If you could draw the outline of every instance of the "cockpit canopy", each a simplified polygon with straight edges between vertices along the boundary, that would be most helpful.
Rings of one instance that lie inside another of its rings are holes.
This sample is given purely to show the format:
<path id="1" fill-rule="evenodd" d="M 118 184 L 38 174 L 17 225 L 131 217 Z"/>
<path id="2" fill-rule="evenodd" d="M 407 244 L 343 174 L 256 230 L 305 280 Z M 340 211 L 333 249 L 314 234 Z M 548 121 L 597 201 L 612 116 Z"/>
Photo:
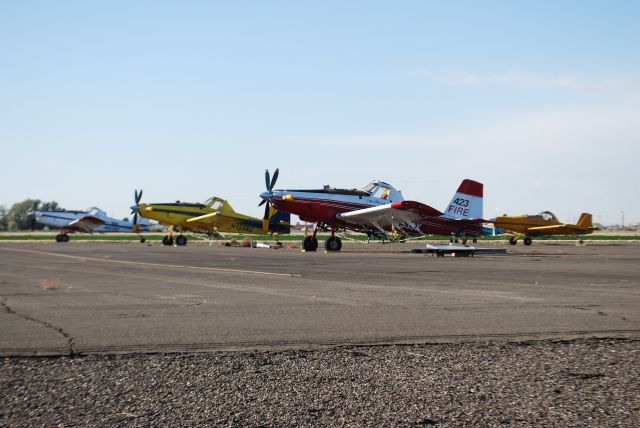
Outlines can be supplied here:
<path id="1" fill-rule="evenodd" d="M 106 213 L 102 210 L 96 207 L 92 207 L 87 210 L 87 212 L 88 214 L 96 217 L 105 217 L 106 215 Z"/>
<path id="2" fill-rule="evenodd" d="M 557 221 L 557 219 L 554 214 L 548 211 L 544 211 L 538 214 L 544 221 Z"/>
<path id="3" fill-rule="evenodd" d="M 370 195 L 370 196 L 391 201 L 396 202 L 404 200 L 401 192 L 389 184 L 385 182 L 378 180 L 374 180 L 362 189 Z"/>
<path id="4" fill-rule="evenodd" d="M 214 196 L 205 201 L 204 205 L 210 207 L 215 210 L 219 210 L 223 208 L 224 200 L 220 198 Z"/>

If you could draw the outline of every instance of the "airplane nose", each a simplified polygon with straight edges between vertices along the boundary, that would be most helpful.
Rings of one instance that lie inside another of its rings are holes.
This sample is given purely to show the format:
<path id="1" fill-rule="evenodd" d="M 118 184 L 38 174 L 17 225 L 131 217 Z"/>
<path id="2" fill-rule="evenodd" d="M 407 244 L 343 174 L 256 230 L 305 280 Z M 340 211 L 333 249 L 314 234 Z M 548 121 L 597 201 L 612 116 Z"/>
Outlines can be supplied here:
<path id="1" fill-rule="evenodd" d="M 271 192 L 263 192 L 258 196 L 264 200 L 268 200 L 272 199 L 273 195 L 273 193 Z"/>

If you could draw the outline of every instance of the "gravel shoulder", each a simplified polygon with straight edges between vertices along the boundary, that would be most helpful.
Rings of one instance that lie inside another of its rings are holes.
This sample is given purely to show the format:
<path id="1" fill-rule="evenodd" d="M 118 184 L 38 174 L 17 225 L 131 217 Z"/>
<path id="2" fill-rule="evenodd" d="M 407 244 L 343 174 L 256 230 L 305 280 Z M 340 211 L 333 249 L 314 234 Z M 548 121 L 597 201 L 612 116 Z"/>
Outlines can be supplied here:
<path id="1" fill-rule="evenodd" d="M 399 346 L 343 347 L 329 349 L 274 352 L 225 352 L 190 354 L 141 354 L 101 356 L 95 355 L 78 358 L 5 358 L 0 361 L 0 426 L 400 426 L 640 426 L 640 340 L 588 340 L 509 343 L 473 343 Z"/>

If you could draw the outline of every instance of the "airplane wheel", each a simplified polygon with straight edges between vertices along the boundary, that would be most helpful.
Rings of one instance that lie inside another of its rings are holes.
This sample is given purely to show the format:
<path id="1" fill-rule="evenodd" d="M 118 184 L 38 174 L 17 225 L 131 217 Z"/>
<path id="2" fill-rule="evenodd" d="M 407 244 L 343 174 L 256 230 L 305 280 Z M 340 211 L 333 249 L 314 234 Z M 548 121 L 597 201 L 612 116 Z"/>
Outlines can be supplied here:
<path id="1" fill-rule="evenodd" d="M 145 243 L 146 241 L 147 240 L 143 237 L 141 237 L 139 242 L 141 243 Z"/>
<path id="2" fill-rule="evenodd" d="M 62 241 L 62 237 L 63 235 L 61 234 L 59 234 L 55 236 L 56 243 L 57 242 L 64 242 Z"/>
<path id="3" fill-rule="evenodd" d="M 341 250 L 342 246 L 341 239 L 337 237 L 329 237 L 325 242 L 325 248 L 327 251 L 331 251 L 336 252 Z"/>
<path id="4" fill-rule="evenodd" d="M 477 238 L 473 238 L 472 242 L 474 243 L 474 244 L 478 242 Z"/>
<path id="5" fill-rule="evenodd" d="M 532 242 L 531 238 L 527 237 L 523 240 L 524 245 L 528 246 L 532 244 Z"/>
<path id="6" fill-rule="evenodd" d="M 168 235 L 165 235 L 162 240 L 162 244 L 165 246 L 172 246 L 173 244 L 173 238 Z"/>
<path id="7" fill-rule="evenodd" d="M 318 246 L 318 240 L 310 236 L 309 236 L 304 239 L 302 246 L 304 251 L 316 251 Z"/>
<path id="8" fill-rule="evenodd" d="M 187 243 L 187 239 L 185 236 L 181 235 L 176 238 L 176 245 L 181 246 L 185 246 Z"/>
<path id="9" fill-rule="evenodd" d="M 68 242 L 69 240 L 69 236 L 67 234 L 63 234 L 62 237 L 62 242 Z"/>
<path id="10" fill-rule="evenodd" d="M 511 245 L 515 245 L 517 244 L 517 240 L 514 238 L 510 238 L 509 240 L 509 244 Z"/>

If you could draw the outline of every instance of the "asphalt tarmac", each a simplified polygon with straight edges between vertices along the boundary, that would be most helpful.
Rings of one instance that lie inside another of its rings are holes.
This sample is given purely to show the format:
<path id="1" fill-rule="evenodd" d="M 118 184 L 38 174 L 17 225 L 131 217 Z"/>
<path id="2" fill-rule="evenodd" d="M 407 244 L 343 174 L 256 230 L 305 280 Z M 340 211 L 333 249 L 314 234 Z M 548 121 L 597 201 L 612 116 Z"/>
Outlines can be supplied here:
<path id="1" fill-rule="evenodd" d="M 163 247 L 159 244 L 71 242 L 67 244 L 45 243 L 0 243 L 0 356 L 113 354 L 147 352 L 273 349 L 310 349 L 334 345 L 495 341 L 514 341 L 532 339 L 566 339 L 590 337 L 639 338 L 640 326 L 640 243 L 608 243 L 577 246 L 572 242 L 552 243 L 536 241 L 532 247 L 498 245 L 508 249 L 507 255 L 487 255 L 470 258 L 436 257 L 409 253 L 411 249 L 425 244 L 346 244 L 342 253 L 304 253 L 290 247 L 277 250 L 226 247 L 190 243 L 185 247 Z"/>

